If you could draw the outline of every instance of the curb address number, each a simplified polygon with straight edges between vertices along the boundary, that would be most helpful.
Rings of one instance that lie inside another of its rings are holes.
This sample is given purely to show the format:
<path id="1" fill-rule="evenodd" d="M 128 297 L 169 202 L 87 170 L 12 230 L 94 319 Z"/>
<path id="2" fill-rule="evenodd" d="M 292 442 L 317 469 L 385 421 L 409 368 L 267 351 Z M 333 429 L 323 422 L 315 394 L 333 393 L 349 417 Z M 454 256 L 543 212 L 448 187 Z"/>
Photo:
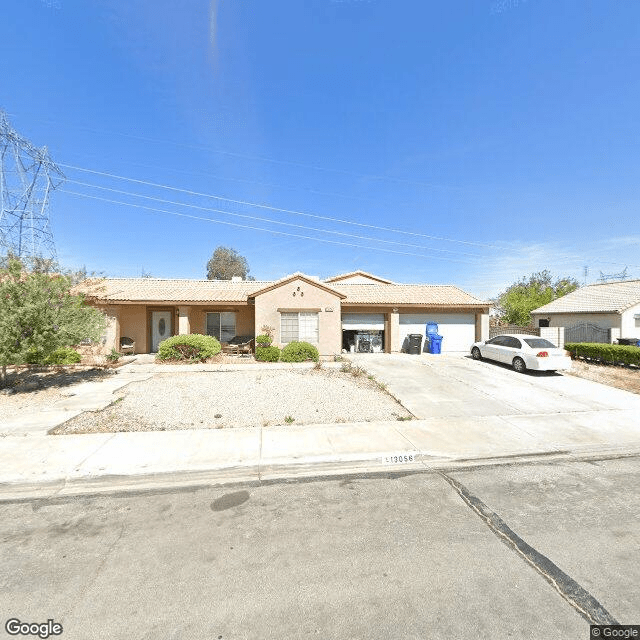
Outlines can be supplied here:
<path id="1" fill-rule="evenodd" d="M 413 454 L 395 454 L 393 455 L 385 456 L 381 458 L 382 463 L 387 464 L 401 464 L 410 463 L 416 461 Z"/>

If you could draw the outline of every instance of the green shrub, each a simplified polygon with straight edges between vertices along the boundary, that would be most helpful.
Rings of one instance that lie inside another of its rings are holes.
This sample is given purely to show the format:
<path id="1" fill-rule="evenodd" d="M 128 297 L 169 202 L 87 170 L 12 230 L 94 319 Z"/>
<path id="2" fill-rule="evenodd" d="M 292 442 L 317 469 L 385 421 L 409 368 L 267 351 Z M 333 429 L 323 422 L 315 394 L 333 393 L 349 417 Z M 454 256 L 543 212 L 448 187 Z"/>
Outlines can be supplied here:
<path id="1" fill-rule="evenodd" d="M 566 343 L 564 347 L 570 353 L 573 358 L 582 358 L 606 363 L 632 365 L 640 366 L 640 348 L 634 346 L 624 345 L 617 345 L 594 343 Z"/>
<path id="2" fill-rule="evenodd" d="M 282 349 L 281 356 L 281 361 L 286 362 L 302 362 L 310 360 L 316 362 L 319 360 L 319 353 L 316 347 L 307 342 L 291 342 Z"/>
<path id="3" fill-rule="evenodd" d="M 157 360 L 174 360 L 203 361 L 218 354 L 221 350 L 221 346 L 218 340 L 211 336 L 196 334 L 181 335 L 173 336 L 161 342 L 158 347 Z"/>
<path id="4" fill-rule="evenodd" d="M 255 359 L 259 361 L 270 362 L 277 362 L 280 358 L 280 351 L 278 347 L 272 346 L 266 347 L 256 347 L 255 354 Z"/>
<path id="5" fill-rule="evenodd" d="M 45 365 L 46 357 L 42 351 L 35 348 L 30 348 L 25 355 L 24 362 L 28 364 L 39 365 Z"/>
<path id="6" fill-rule="evenodd" d="M 45 363 L 50 364 L 62 365 L 75 364 L 81 362 L 81 355 L 73 349 L 69 347 L 61 347 L 56 350 L 46 358 Z"/>
<path id="7" fill-rule="evenodd" d="M 122 354 L 121 354 L 114 348 L 112 348 L 110 353 L 105 356 L 108 361 L 112 363 L 115 363 L 121 358 Z"/>
<path id="8" fill-rule="evenodd" d="M 261 334 L 263 335 L 258 335 L 255 339 L 256 345 L 265 346 L 270 346 L 272 342 L 272 338 L 269 335 L 265 334 Z"/>

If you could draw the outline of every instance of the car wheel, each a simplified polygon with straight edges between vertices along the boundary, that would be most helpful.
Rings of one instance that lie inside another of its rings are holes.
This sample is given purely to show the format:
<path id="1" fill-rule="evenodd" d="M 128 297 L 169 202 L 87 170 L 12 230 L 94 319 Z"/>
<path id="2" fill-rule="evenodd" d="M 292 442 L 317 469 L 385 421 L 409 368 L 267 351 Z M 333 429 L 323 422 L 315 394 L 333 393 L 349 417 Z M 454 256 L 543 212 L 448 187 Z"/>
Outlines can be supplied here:
<path id="1" fill-rule="evenodd" d="M 480 350 L 478 347 L 474 347 L 471 352 L 472 358 L 475 360 L 482 360 L 482 355 Z"/>
<path id="2" fill-rule="evenodd" d="M 519 357 L 515 357 L 513 361 L 512 365 L 515 371 L 519 373 L 524 373 L 526 369 L 526 365 L 523 359 Z"/>

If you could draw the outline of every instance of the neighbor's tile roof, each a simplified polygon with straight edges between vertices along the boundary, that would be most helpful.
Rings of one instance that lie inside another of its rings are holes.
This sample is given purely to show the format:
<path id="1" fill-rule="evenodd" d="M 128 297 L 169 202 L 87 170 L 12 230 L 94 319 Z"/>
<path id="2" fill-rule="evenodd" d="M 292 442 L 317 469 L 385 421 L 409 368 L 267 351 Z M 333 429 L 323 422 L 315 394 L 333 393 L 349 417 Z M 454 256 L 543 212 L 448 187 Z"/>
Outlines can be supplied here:
<path id="1" fill-rule="evenodd" d="M 249 281 L 192 280 L 188 279 L 123 278 L 106 278 L 106 279 L 86 281 L 76 286 L 75 291 L 106 301 L 122 302 L 129 301 L 176 302 L 246 302 L 250 293 L 271 284 L 271 282 Z"/>
<path id="2" fill-rule="evenodd" d="M 347 296 L 343 301 L 343 305 L 358 304 L 436 305 L 457 306 L 488 306 L 488 303 L 477 298 L 455 286 L 451 285 L 403 284 L 352 284 L 336 282 L 332 283 L 334 289 L 343 293 Z"/>
<path id="3" fill-rule="evenodd" d="M 341 274 L 325 279 L 324 282 L 329 283 L 336 283 L 343 280 L 356 276 L 360 276 L 368 278 L 386 284 L 392 284 L 392 281 L 369 273 L 361 270 Z"/>
<path id="4" fill-rule="evenodd" d="M 287 281 L 296 276 L 302 276 L 341 296 L 346 296 L 341 302 L 346 305 L 355 304 L 472 306 L 487 306 L 488 304 L 452 285 L 400 284 L 353 284 L 336 282 L 329 285 L 303 274 L 294 274 L 276 281 L 229 281 L 143 278 L 112 278 L 88 280 L 76 286 L 74 291 L 105 302 L 166 302 L 170 303 L 189 302 L 205 303 L 210 302 L 244 303 L 255 293 Z"/>
<path id="5" fill-rule="evenodd" d="M 621 312 L 636 304 L 640 304 L 640 280 L 628 280 L 615 282 L 595 284 L 584 286 L 533 311 L 532 313 L 559 313 L 582 312 Z"/>

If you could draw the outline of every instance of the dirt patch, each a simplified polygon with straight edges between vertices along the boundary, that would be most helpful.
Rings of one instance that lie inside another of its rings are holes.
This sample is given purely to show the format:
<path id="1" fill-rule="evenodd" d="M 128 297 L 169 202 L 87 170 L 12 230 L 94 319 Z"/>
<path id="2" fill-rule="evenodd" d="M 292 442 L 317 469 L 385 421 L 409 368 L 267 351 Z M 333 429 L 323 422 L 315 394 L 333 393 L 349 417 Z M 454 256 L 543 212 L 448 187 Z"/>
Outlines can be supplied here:
<path id="1" fill-rule="evenodd" d="M 158 374 L 147 380 L 133 383 L 122 389 L 111 405 L 102 411 L 83 413 L 49 432 L 55 434 L 188 429 L 210 429 L 288 425 L 323 424 L 410 419 L 412 415 L 373 380 L 332 369 L 280 370 L 266 369 L 262 371 L 228 371 Z"/>
<path id="2" fill-rule="evenodd" d="M 101 369 L 67 370 L 63 369 L 39 371 L 30 370 L 26 369 L 8 376 L 8 387 L 0 392 L 0 423 L 4 420 L 16 417 L 23 413 L 30 413 L 49 408 L 59 400 L 74 394 L 74 386 L 86 382 L 93 382 L 102 380 L 114 374 L 110 371 Z"/>
<path id="3" fill-rule="evenodd" d="M 614 366 L 594 363 L 590 363 L 580 360 L 574 360 L 569 374 L 625 390 L 635 393 L 640 394 L 640 369 L 620 366 Z"/>

